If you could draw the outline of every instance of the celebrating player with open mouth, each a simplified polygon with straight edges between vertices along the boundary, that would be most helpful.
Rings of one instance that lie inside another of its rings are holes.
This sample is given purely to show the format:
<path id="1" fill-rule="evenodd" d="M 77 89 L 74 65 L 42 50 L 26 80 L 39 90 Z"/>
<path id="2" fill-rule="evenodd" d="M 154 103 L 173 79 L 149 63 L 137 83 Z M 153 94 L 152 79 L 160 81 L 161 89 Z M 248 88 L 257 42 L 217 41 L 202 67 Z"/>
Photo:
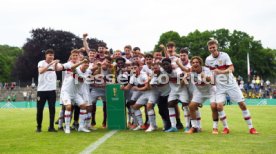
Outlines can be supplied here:
<path id="1" fill-rule="evenodd" d="M 237 83 L 234 78 L 232 72 L 234 72 L 234 67 L 232 62 L 228 54 L 224 52 L 219 52 L 218 49 L 218 44 L 217 40 L 211 40 L 207 42 L 208 48 L 209 52 L 210 50 L 211 55 L 210 55 L 206 58 L 205 65 L 208 67 L 215 73 L 216 77 L 216 89 L 217 87 L 216 96 L 217 108 L 219 116 L 219 117 L 223 123 L 224 127 L 223 133 L 227 135 L 230 131 L 226 120 L 226 115 L 223 109 L 223 104 L 226 100 L 226 94 L 228 94 L 233 101 L 238 103 L 243 115 L 244 119 L 248 125 L 250 134 L 258 134 L 258 133 L 253 126 L 250 113 L 245 104 L 243 95 Z"/>

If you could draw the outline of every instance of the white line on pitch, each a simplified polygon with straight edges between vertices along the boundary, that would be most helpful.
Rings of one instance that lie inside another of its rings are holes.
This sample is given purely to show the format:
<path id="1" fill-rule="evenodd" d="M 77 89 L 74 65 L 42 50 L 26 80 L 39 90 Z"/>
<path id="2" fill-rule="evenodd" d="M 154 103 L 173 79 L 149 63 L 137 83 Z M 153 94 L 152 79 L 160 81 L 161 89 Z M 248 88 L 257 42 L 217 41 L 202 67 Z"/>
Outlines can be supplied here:
<path id="1" fill-rule="evenodd" d="M 81 152 L 79 153 L 82 154 L 89 154 L 96 150 L 97 148 L 109 138 L 114 135 L 117 131 L 118 130 L 112 130 L 114 131 L 109 131 L 111 132 L 107 133 L 102 137 L 95 142 L 90 145 L 84 150 Z"/>

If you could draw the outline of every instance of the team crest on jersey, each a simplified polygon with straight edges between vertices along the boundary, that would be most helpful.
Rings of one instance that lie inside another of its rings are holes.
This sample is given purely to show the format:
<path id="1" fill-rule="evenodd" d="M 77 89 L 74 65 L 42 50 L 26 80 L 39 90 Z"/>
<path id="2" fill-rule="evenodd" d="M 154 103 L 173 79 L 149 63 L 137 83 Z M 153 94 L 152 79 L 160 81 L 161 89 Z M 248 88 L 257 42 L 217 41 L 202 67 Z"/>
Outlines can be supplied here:
<path id="1" fill-rule="evenodd" d="M 40 97 L 38 95 L 37 100 L 38 101 L 40 101 Z"/>
<path id="2" fill-rule="evenodd" d="M 218 64 L 219 62 L 219 65 L 222 65 L 223 64 L 222 60 L 219 60 Z"/>

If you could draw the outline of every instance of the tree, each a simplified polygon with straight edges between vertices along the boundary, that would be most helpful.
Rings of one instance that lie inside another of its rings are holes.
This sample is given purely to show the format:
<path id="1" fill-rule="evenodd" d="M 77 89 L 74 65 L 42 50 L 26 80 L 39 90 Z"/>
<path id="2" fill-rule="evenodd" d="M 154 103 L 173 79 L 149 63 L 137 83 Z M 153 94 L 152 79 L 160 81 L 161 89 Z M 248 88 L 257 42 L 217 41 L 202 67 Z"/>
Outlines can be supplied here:
<path id="1" fill-rule="evenodd" d="M 194 56 L 196 55 L 201 56 L 204 60 L 209 54 L 210 53 L 206 52 L 207 48 L 206 44 L 209 39 L 213 36 L 211 32 L 207 31 L 201 32 L 197 30 L 194 30 L 196 31 L 190 33 L 186 36 L 180 37 L 182 38 L 181 43 L 181 47 L 188 47 L 190 51 L 190 56 Z"/>
<path id="2" fill-rule="evenodd" d="M 19 80 L 26 82 L 30 81 L 33 77 L 36 81 L 38 74 L 37 69 L 37 65 L 40 60 L 44 59 L 44 53 L 42 52 L 50 48 L 55 51 L 55 58 L 60 60 L 62 64 L 69 60 L 70 51 L 75 48 L 80 48 L 83 46 L 82 39 L 73 34 L 74 33 L 58 30 L 56 30 L 43 28 L 40 29 L 35 29 L 31 30 L 31 38 L 28 38 L 22 49 L 23 49 L 23 54 L 17 59 L 15 67 L 12 74 Z M 105 42 L 95 39 L 88 39 L 89 44 L 91 48 L 97 48 L 99 44 Z M 61 79 L 61 76 L 59 74 L 58 79 Z"/>
<path id="3" fill-rule="evenodd" d="M 180 35 L 176 32 L 172 31 L 169 31 L 164 33 L 160 36 L 158 43 L 158 44 L 155 45 L 154 50 L 155 51 L 159 50 L 159 45 L 163 44 L 165 45 L 170 41 L 176 42 L 175 43 L 178 47 L 179 43 L 180 45 L 181 39 Z"/>
<path id="4" fill-rule="evenodd" d="M 264 49 L 262 46 L 261 41 L 255 40 L 254 41 L 254 37 L 244 32 L 235 30 L 231 33 L 228 29 L 217 29 L 219 30 L 207 31 L 201 32 L 197 30 L 188 34 L 187 36 L 181 36 L 179 41 L 178 33 L 171 31 L 164 33 L 160 36 L 160 40 L 158 41 L 158 45 L 162 43 L 165 44 L 170 40 L 176 40 L 178 48 L 184 47 L 188 47 L 190 51 L 189 57 L 197 55 L 205 59 L 210 54 L 207 47 L 207 42 L 212 38 L 218 39 L 219 44 L 219 51 L 223 51 L 229 54 L 234 65 L 235 69 L 234 75 L 238 76 L 239 75 L 245 78 L 247 77 L 247 53 L 251 54 L 250 55 L 250 65 L 253 70 L 253 75 L 257 75 L 261 76 L 265 79 L 269 78 L 275 80 L 276 74 L 276 50 L 270 49 Z M 158 47 L 155 45 L 155 49 Z"/>
<path id="5" fill-rule="evenodd" d="M 17 47 L 13 47 L 6 45 L 0 45 L 0 78 L 0 82 L 8 82 L 12 81 L 11 74 L 12 69 L 13 69 L 16 58 L 22 53 L 22 51 L 21 49 Z"/>

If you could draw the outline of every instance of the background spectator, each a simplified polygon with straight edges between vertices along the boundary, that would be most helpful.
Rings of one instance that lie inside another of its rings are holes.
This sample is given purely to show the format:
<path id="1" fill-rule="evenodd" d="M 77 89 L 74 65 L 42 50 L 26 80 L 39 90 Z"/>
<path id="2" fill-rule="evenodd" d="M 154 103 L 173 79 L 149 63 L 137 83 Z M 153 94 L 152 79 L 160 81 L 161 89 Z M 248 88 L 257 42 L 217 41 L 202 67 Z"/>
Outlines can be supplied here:
<path id="1" fill-rule="evenodd" d="M 24 91 L 22 92 L 23 96 L 25 102 L 27 99 L 27 91 Z"/>
<path id="2" fill-rule="evenodd" d="M 228 95 L 226 95 L 226 105 L 231 105 L 232 104 L 230 98 L 230 96 Z"/>
<path id="3" fill-rule="evenodd" d="M 33 89 L 35 89 L 36 85 L 34 82 L 32 82 L 31 87 Z"/>
<path id="4" fill-rule="evenodd" d="M 12 102 L 16 102 L 16 93 L 13 93 L 12 95 L 12 99 L 11 97 Z"/>

